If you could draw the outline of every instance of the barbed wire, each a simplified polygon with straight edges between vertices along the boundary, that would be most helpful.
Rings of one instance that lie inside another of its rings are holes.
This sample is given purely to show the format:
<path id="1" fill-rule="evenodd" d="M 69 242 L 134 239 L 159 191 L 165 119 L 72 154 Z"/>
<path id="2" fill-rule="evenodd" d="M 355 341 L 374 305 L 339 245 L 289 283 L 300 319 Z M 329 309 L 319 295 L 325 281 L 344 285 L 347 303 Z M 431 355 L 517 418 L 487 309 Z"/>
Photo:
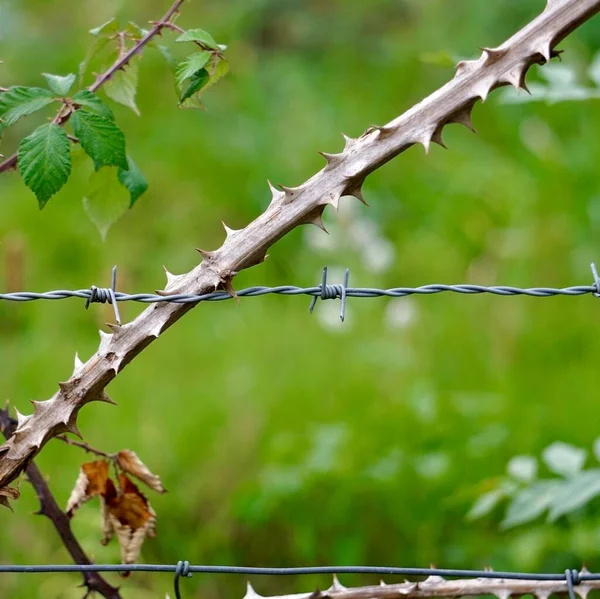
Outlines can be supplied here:
<path id="1" fill-rule="evenodd" d="M 321 285 L 314 287 L 300 287 L 289 285 L 272 287 L 255 286 L 237 291 L 235 297 L 255 297 L 272 294 L 288 296 L 305 295 L 312 296 L 310 311 L 314 309 L 317 300 L 342 299 L 340 318 L 344 322 L 347 298 L 403 297 L 413 295 L 429 295 L 447 292 L 469 295 L 488 294 L 503 296 L 521 296 L 540 297 L 593 295 L 600 298 L 600 278 L 594 262 L 591 266 L 594 281 L 592 285 L 571 286 L 562 288 L 542 287 L 523 288 L 511 286 L 488 286 L 469 284 L 429 284 L 416 287 L 397 287 L 388 289 L 365 287 L 349 287 L 349 270 L 346 270 L 343 284 L 332 285 L 327 282 L 327 266 L 323 270 Z M 43 292 L 30 292 L 26 291 L 6 293 L 0 293 L 0 300 L 19 302 L 25 302 L 39 300 L 60 300 L 70 298 L 86 299 L 86 309 L 93 303 L 108 303 L 114 305 L 116 321 L 120 325 L 120 317 L 117 306 L 118 302 L 132 301 L 144 303 L 166 302 L 194 304 L 207 301 L 222 301 L 234 298 L 229 292 L 219 291 L 203 294 L 172 294 L 168 295 L 147 293 L 127 294 L 116 290 L 116 265 L 112 272 L 112 286 L 108 288 L 101 288 L 94 286 L 88 289 L 72 290 L 58 290 Z"/>
<path id="2" fill-rule="evenodd" d="M 193 573 L 202 574 L 264 575 L 273 576 L 334 574 L 334 585 L 324 593 L 317 591 L 307 594 L 316 598 L 330 596 L 332 590 L 341 596 L 347 589 L 341 585 L 337 579 L 337 575 L 346 574 L 372 574 L 392 576 L 415 576 L 428 577 L 424 582 L 436 587 L 434 592 L 429 596 L 421 583 L 412 583 L 405 581 L 404 585 L 414 585 L 413 591 L 419 589 L 419 597 L 442 596 L 440 586 L 446 578 L 480 579 L 482 584 L 465 594 L 486 593 L 483 580 L 496 581 L 497 585 L 505 584 L 509 596 L 513 591 L 504 581 L 531 581 L 539 583 L 564 583 L 571 599 L 575 599 L 574 587 L 586 582 L 600 581 L 600 573 L 591 573 L 586 570 L 568 569 L 560 574 L 492 571 L 488 569 L 481 570 L 423 568 L 376 566 L 327 566 L 305 567 L 260 567 L 205 565 L 192 565 L 187 561 L 179 561 L 176 565 L 168 564 L 99 564 L 15 565 L 0 564 L 0 573 L 132 572 L 174 572 L 174 589 L 176 599 L 181 599 L 179 584 L 180 577 L 190 577 Z M 246 597 L 260 597 L 249 584 Z M 400 593 L 409 596 L 410 592 Z M 373 594 L 372 587 L 368 591 Z"/>

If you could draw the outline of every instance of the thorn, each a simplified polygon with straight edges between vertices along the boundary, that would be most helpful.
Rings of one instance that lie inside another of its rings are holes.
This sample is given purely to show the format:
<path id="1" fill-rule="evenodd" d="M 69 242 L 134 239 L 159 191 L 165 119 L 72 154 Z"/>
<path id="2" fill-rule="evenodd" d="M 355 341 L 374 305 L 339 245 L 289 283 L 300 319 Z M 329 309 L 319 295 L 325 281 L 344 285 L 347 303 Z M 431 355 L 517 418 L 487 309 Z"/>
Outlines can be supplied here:
<path id="1" fill-rule="evenodd" d="M 336 574 L 334 574 L 333 577 L 333 582 L 332 584 L 326 592 L 327 593 L 334 591 L 338 592 L 348 590 L 345 586 L 341 584 Z"/>
<path id="2" fill-rule="evenodd" d="M 550 61 L 552 57 L 552 53 L 551 40 L 546 40 L 548 41 L 544 41 L 538 51 L 544 59 L 546 63 L 550 62 Z"/>
<path id="3" fill-rule="evenodd" d="M 425 579 L 424 583 L 432 585 L 435 585 L 440 584 L 444 582 L 444 578 L 440 576 L 435 575 L 431 575 Z"/>
<path id="4" fill-rule="evenodd" d="M 53 400 L 46 400 L 42 401 L 30 400 L 32 404 L 34 409 L 34 413 L 37 415 L 41 414 L 43 411 L 51 407 Z"/>
<path id="5" fill-rule="evenodd" d="M 67 431 L 73 434 L 83 440 L 83 437 L 77 426 L 75 422 L 71 423 L 72 424 L 67 423 Z"/>
<path id="6" fill-rule="evenodd" d="M 228 238 L 237 232 L 237 231 L 230 228 L 222 221 L 222 224 L 225 230 L 227 238 Z"/>
<path id="7" fill-rule="evenodd" d="M 106 393 L 105 391 L 101 391 L 96 397 L 91 400 L 92 401 L 99 401 L 107 403 L 114 405 L 117 405 L 117 403 L 111 399 L 109 397 Z"/>
<path id="8" fill-rule="evenodd" d="M 394 132 L 394 129 L 390 127 L 390 128 L 383 126 L 374 125 L 370 125 L 364 133 L 363 136 L 367 135 L 377 130 L 379 137 L 384 138 L 390 135 Z"/>
<path id="9" fill-rule="evenodd" d="M 244 599 L 254 599 L 262 597 L 253 589 L 253 588 L 250 582 L 248 580 L 247 585 L 247 590 Z"/>
<path id="10" fill-rule="evenodd" d="M 442 127 L 438 127 L 434 132 L 431 138 L 431 141 L 437 144 L 446 149 L 448 149 L 444 142 L 443 143 L 442 134 L 443 129 Z"/>
<path id="11" fill-rule="evenodd" d="M 382 580 L 380 580 L 380 586 L 385 587 L 383 586 L 387 586 L 386 583 Z"/>
<path id="12" fill-rule="evenodd" d="M 195 248 L 196 251 L 200 253 L 203 259 L 203 260 L 210 261 L 214 258 L 214 252 L 204 250 L 199 248 Z"/>
<path id="13" fill-rule="evenodd" d="M 345 148 L 343 149 L 347 150 L 353 146 L 356 142 L 357 140 L 349 137 L 343 133 L 342 134 L 344 140 Z"/>
<path id="14" fill-rule="evenodd" d="M 105 323 L 106 326 L 110 328 L 113 332 L 114 335 L 116 335 L 121 332 L 122 328 L 122 326 L 117 324 Z"/>
<path id="15" fill-rule="evenodd" d="M 275 188 L 272 184 L 270 180 L 267 180 L 268 185 L 271 192 L 272 198 L 270 205 L 278 203 L 284 200 L 286 195 L 285 192 L 279 190 Z"/>
<path id="16" fill-rule="evenodd" d="M 160 335 L 162 331 L 162 328 L 160 324 L 158 326 L 149 332 L 149 335 L 155 338 L 159 338 Z"/>
<path id="17" fill-rule="evenodd" d="M 110 344 L 112 339 L 112 334 L 109 334 L 101 330 L 99 332 L 101 341 L 100 343 L 99 350 L 97 351 L 102 351 L 106 349 Z"/>
<path id="18" fill-rule="evenodd" d="M 298 193 L 298 189 L 285 186 L 281 184 L 278 184 L 281 189 L 285 192 L 286 199 L 292 200 L 297 194 Z"/>
<path id="19" fill-rule="evenodd" d="M 167 279 L 167 287 L 168 287 L 176 283 L 181 277 L 181 275 L 175 275 L 168 271 L 168 270 L 163 264 L 163 268 L 165 272 Z"/>
<path id="20" fill-rule="evenodd" d="M 455 77 L 461 77 L 468 74 L 472 72 L 477 68 L 478 64 L 478 60 L 464 60 L 466 61 L 461 61 L 457 63 L 456 68 L 456 72 Z"/>
<path id="21" fill-rule="evenodd" d="M 67 381 L 68 382 L 60 382 L 58 383 L 61 393 L 64 395 L 68 394 L 71 389 L 72 389 L 73 385 L 71 384 Z"/>
<path id="22" fill-rule="evenodd" d="M 336 211 L 338 210 L 339 206 L 340 195 L 336 193 L 330 193 L 326 203 L 327 204 L 331 205 Z"/>
<path id="23" fill-rule="evenodd" d="M 324 157 L 327 162 L 326 169 L 329 167 L 333 167 L 339 165 L 343 160 L 342 154 L 333 154 L 322 152 L 317 152 Z"/>
<path id="24" fill-rule="evenodd" d="M 319 205 L 317 208 L 313 210 L 308 214 L 302 224 L 310 224 L 314 225 L 318 227 L 326 233 L 329 234 L 329 232 L 324 225 L 322 218 L 324 207 Z"/>
<path id="25" fill-rule="evenodd" d="M 482 103 L 486 101 L 487 98 L 491 88 L 485 81 L 482 81 L 480 86 L 479 84 L 476 89 L 474 94 L 480 98 Z"/>
<path id="26" fill-rule="evenodd" d="M 238 305 L 240 305 L 239 297 L 238 296 L 235 290 L 232 285 L 231 281 L 231 277 L 226 277 L 222 285 L 224 289 L 235 299 Z"/>
<path id="27" fill-rule="evenodd" d="M 452 123 L 462 124 L 474 133 L 477 133 L 474 127 L 471 119 L 471 115 L 472 105 L 468 105 L 463 108 L 450 117 L 447 122 Z"/>
<path id="28" fill-rule="evenodd" d="M 27 422 L 31 417 L 31 415 L 26 416 L 22 414 L 15 408 L 15 412 L 17 417 L 17 428 L 19 429 L 25 426 Z"/>
<path id="29" fill-rule="evenodd" d="M 342 194 L 345 195 L 352 196 L 357 199 L 367 207 L 370 205 L 366 201 L 363 195 L 362 188 L 364 181 L 361 181 L 353 187 L 346 189 Z"/>
<path id="30" fill-rule="evenodd" d="M 502 78 L 501 81 L 508 83 L 518 90 L 522 89 L 528 93 L 531 93 L 527 87 L 525 82 L 526 70 L 526 66 L 524 63 L 523 65 L 519 65 L 514 69 L 505 74 Z"/>
<path id="31" fill-rule="evenodd" d="M 499 60 L 506 54 L 507 50 L 505 49 L 500 49 L 484 47 L 480 48 L 485 55 L 485 63 L 490 64 Z"/>
<path id="32" fill-rule="evenodd" d="M 78 355 L 78 353 L 75 354 L 74 363 L 74 367 L 73 376 L 77 374 L 77 373 L 84 365 L 84 364 L 80 359 Z"/>

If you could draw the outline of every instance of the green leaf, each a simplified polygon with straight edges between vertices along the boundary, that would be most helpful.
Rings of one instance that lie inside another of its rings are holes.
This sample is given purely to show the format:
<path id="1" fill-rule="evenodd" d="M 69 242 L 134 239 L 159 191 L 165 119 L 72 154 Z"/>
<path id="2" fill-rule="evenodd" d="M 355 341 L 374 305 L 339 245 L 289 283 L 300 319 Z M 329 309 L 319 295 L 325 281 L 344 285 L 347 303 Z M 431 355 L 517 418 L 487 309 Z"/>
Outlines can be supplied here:
<path id="1" fill-rule="evenodd" d="M 39 127 L 21 141 L 18 152 L 18 167 L 25 184 L 36 194 L 41 209 L 47 202 L 67 181 L 71 171 L 71 161 L 69 141 L 64 130 L 54 123 L 48 123 Z"/>
<path id="2" fill-rule="evenodd" d="M 138 84 L 138 72 L 139 68 L 138 59 L 133 58 L 126 70 L 120 70 L 114 74 L 112 78 L 107 82 L 104 88 L 108 97 L 117 102 L 132 109 L 136 115 L 140 114 L 136 104 L 135 98 Z"/>
<path id="3" fill-rule="evenodd" d="M 114 120 L 114 116 L 112 111 L 108 105 L 104 103 L 98 95 L 87 90 L 82 90 L 74 95 L 72 99 L 75 103 L 107 119 Z"/>
<path id="4" fill-rule="evenodd" d="M 97 170 L 102 166 L 117 166 L 127 171 L 128 167 L 125 150 L 125 139 L 123 133 L 114 122 L 101 116 L 80 110 L 73 114 L 71 121 L 74 132 L 84 150 L 93 160 Z"/>
<path id="5" fill-rule="evenodd" d="M 134 22 L 129 21 L 124 31 L 131 36 L 137 39 L 141 39 L 142 38 L 149 33 L 149 31 L 141 27 Z M 150 40 L 147 45 L 152 45 L 155 40 Z"/>
<path id="6" fill-rule="evenodd" d="M 130 207 L 132 207 L 139 198 L 148 189 L 148 183 L 143 174 L 132 159 L 129 156 L 127 157 L 129 168 L 128 170 L 119 169 L 118 176 L 119 182 L 130 192 Z"/>
<path id="7" fill-rule="evenodd" d="M 207 51 L 197 52 L 186 57 L 177 67 L 176 72 L 176 81 L 179 87 L 182 87 L 186 79 L 190 78 L 206 65 L 211 56 L 211 52 Z"/>
<path id="8" fill-rule="evenodd" d="M 111 37 L 115 36 L 119 29 L 119 24 L 115 18 L 113 18 L 102 25 L 89 31 L 95 38 L 88 49 L 84 58 L 79 67 L 79 81 L 81 82 L 86 73 L 90 63 L 96 55 L 102 51 L 109 42 Z"/>
<path id="9" fill-rule="evenodd" d="M 79 79 L 80 83 L 81 83 L 86 73 L 90 63 L 96 55 L 100 53 L 105 47 L 109 42 L 109 37 L 96 37 L 93 41 L 89 47 L 83 60 L 79 66 Z"/>
<path id="10" fill-rule="evenodd" d="M 211 35 L 207 32 L 201 29 L 192 29 L 186 31 L 179 36 L 176 40 L 176 42 L 186 42 L 190 41 L 199 43 L 203 46 L 209 49 L 215 50 L 219 50 L 219 46 Z"/>
<path id="11" fill-rule="evenodd" d="M 201 99 L 206 90 L 220 80 L 228 71 L 228 65 L 227 61 L 219 57 L 215 54 L 211 63 L 205 68 L 209 74 L 209 78 L 207 82 L 203 84 L 201 88 L 189 98 L 179 104 L 181 108 L 194 108 L 205 109 Z"/>
<path id="12" fill-rule="evenodd" d="M 180 104 L 182 104 L 189 98 L 195 94 L 207 84 L 209 80 L 209 75 L 207 69 L 202 68 L 189 78 L 189 84 L 185 90 L 182 94 L 180 100 Z"/>
<path id="13" fill-rule="evenodd" d="M 118 176 L 118 169 L 114 167 L 104 167 L 92 173 L 83 200 L 83 205 L 85 212 L 97 228 L 103 241 L 104 241 L 111 226 L 127 211 L 130 201 L 127 191 L 119 183 Z"/>
<path id="14" fill-rule="evenodd" d="M 584 464 L 587 454 L 585 450 L 563 442 L 554 442 L 543 451 L 542 458 L 550 470 L 555 473 L 567 477 L 576 474 L 581 470 Z"/>
<path id="15" fill-rule="evenodd" d="M 216 83 L 222 78 L 229 72 L 229 66 L 228 61 L 214 54 L 212 63 L 207 69 L 211 78 L 205 87 L 204 91 Z"/>
<path id="16" fill-rule="evenodd" d="M 571 513 L 582 507 L 600 494 L 600 468 L 580 472 L 569 478 L 561 485 L 560 490 L 554 497 L 552 503 L 548 519 L 552 522 L 563 515 Z"/>
<path id="17" fill-rule="evenodd" d="M 116 34 L 119 30 L 119 24 L 115 17 L 101 25 L 88 31 L 89 33 L 96 37 L 102 37 L 109 38 Z"/>
<path id="18" fill-rule="evenodd" d="M 70 74 L 66 76 L 62 76 L 45 73 L 42 73 L 46 80 L 51 91 L 59 97 L 63 97 L 67 96 L 76 78 L 75 74 Z"/>
<path id="19" fill-rule="evenodd" d="M 499 501 L 505 497 L 503 490 L 497 489 L 484 494 L 479 497 L 475 502 L 467 515 L 467 520 L 476 520 L 490 513 L 495 508 Z"/>
<path id="20" fill-rule="evenodd" d="M 534 520 L 542 514 L 552 503 L 556 494 L 561 486 L 561 481 L 551 480 L 543 480 L 535 483 L 529 487 L 518 492 L 514 497 L 507 510 L 505 518 L 500 525 L 505 529 Z"/>
<path id="21" fill-rule="evenodd" d="M 43 88 L 35 87 L 15 86 L 0 94 L 0 118 L 2 119 L 4 126 L 10 126 L 17 122 L 20 118 L 31 114 L 43 108 L 54 101 L 54 95 L 48 90 Z"/>
<path id="22" fill-rule="evenodd" d="M 167 46 L 158 43 L 155 47 L 161 54 L 167 64 L 171 70 L 175 71 L 177 67 L 177 62 L 170 50 Z"/>

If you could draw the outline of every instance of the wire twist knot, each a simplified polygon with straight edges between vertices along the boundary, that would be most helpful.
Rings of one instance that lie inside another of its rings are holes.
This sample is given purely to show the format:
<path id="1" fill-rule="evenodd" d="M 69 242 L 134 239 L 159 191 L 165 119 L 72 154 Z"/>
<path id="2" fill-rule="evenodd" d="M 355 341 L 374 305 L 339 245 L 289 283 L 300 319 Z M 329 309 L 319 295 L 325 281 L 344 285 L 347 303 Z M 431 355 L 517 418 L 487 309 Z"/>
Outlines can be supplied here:
<path id="1" fill-rule="evenodd" d="M 331 285 L 327 284 L 327 267 L 324 267 L 323 270 L 321 283 L 318 288 L 320 293 L 319 296 L 314 295 L 311 301 L 310 308 L 310 312 L 312 313 L 319 297 L 323 300 L 342 298 L 341 299 L 340 319 L 344 323 L 346 309 L 348 284 L 350 270 L 346 268 L 343 284 Z"/>
<path id="2" fill-rule="evenodd" d="M 574 569 L 568 569 L 564 571 L 569 595 L 569 599 L 576 599 L 574 589 L 574 585 L 579 585 L 581 582 L 581 576 L 578 570 Z M 592 268 L 595 270 L 595 267 Z"/>
<path id="3" fill-rule="evenodd" d="M 174 580 L 174 591 L 176 599 L 181 599 L 179 584 L 180 577 L 191 577 L 192 574 L 189 561 L 183 561 L 179 560 L 177 564 L 175 569 Z"/>
<path id="4" fill-rule="evenodd" d="M 108 303 L 113 305 L 115 315 L 116 323 L 121 326 L 120 315 L 116 297 L 116 286 L 117 266 L 115 265 L 112 270 L 111 288 L 100 288 L 93 285 L 90 288 L 90 294 L 86 302 L 85 308 L 87 310 L 92 303 Z"/>

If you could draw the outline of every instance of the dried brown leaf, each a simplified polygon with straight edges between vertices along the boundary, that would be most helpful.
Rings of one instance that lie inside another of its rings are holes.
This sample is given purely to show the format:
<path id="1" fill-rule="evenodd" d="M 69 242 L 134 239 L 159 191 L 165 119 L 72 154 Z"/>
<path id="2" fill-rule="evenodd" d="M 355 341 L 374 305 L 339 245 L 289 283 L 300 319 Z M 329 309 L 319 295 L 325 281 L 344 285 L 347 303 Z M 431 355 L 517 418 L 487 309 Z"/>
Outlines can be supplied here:
<path id="1" fill-rule="evenodd" d="M 100 496 L 101 512 L 101 519 L 103 536 L 101 542 L 102 545 L 107 545 L 114 535 L 114 528 L 111 520 L 109 516 L 109 509 L 108 504 L 116 499 L 117 495 L 117 491 L 112 479 L 107 479 L 106 493 L 102 496 Z"/>
<path id="2" fill-rule="evenodd" d="M 74 488 L 68 501 L 66 511 L 68 516 L 72 517 L 75 511 L 84 503 L 95 496 L 106 494 L 109 468 L 109 463 L 105 460 L 96 460 L 98 461 L 88 462 L 81 465 L 80 472 Z"/>
<path id="3" fill-rule="evenodd" d="M 152 489 L 160 493 L 167 492 L 163 486 L 159 477 L 151 472 L 148 468 L 139 458 L 135 452 L 126 449 L 120 451 L 117 455 L 118 464 L 121 469 L 144 483 Z"/>
<path id="4" fill-rule="evenodd" d="M 117 536 L 121 551 L 121 561 L 125 564 L 134 563 L 137 559 L 146 536 L 155 536 L 156 522 L 156 514 L 145 497 L 128 477 L 122 473 L 119 477 L 119 481 L 122 492 L 106 498 L 107 516 L 108 523 Z"/>

